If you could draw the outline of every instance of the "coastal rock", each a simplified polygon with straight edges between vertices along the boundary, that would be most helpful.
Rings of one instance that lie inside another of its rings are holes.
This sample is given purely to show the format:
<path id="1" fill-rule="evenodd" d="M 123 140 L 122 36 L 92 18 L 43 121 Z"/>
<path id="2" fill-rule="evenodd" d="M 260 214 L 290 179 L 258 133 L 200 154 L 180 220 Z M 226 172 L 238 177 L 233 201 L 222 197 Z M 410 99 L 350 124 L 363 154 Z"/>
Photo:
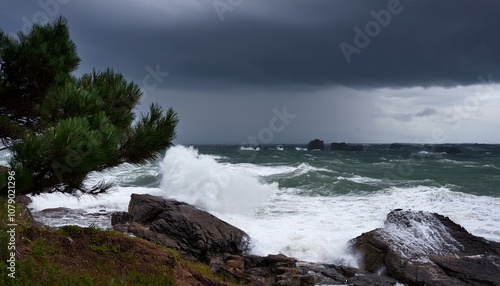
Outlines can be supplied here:
<path id="1" fill-rule="evenodd" d="M 128 228 L 130 224 L 130 217 L 128 213 L 129 212 L 116 212 L 111 214 L 111 226 L 112 224 L 114 230 L 122 232 L 127 232 Z"/>
<path id="2" fill-rule="evenodd" d="M 361 259 L 361 269 L 374 273 L 383 273 L 409 285 L 439 285 L 443 286 L 462 285 L 500 285 L 500 244 L 470 234 L 465 229 L 448 218 L 438 214 L 419 211 L 405 211 L 398 209 L 390 212 L 383 227 L 363 234 L 352 241 L 354 250 L 359 252 Z"/>
<path id="3" fill-rule="evenodd" d="M 307 146 L 307 150 L 324 150 L 325 148 L 324 142 L 323 140 L 315 139 L 311 141 L 310 141 Z"/>
<path id="4" fill-rule="evenodd" d="M 315 281 L 315 285 L 345 285 L 368 286 L 378 285 L 379 286 L 391 286 L 398 285 L 398 281 L 389 277 L 362 271 L 356 268 L 344 266 L 340 266 L 331 264 L 326 264 L 308 263 L 300 266 L 305 272 L 313 276 Z"/>
<path id="5" fill-rule="evenodd" d="M 129 223 L 128 232 L 145 239 L 157 242 L 182 252 L 186 257 L 208 263 L 211 257 L 223 253 L 242 254 L 248 250 L 248 235 L 241 230 L 223 221 L 204 211 L 198 209 L 191 205 L 173 200 L 169 200 L 149 195 L 132 194 L 128 209 Z M 125 215 L 121 214 L 114 220 L 118 224 L 122 224 Z"/>
<path id="6" fill-rule="evenodd" d="M 8 167 L 1 165 L 0 166 L 0 174 L 6 173 L 4 174 L 7 174 L 8 173 L 10 169 Z"/>
<path id="7" fill-rule="evenodd" d="M 295 286 L 310 286 L 315 285 L 315 279 L 313 275 L 309 274 L 307 270 L 297 265 L 297 260 L 281 254 L 277 255 L 269 255 L 264 257 L 252 255 L 243 255 L 245 256 L 227 254 L 217 257 L 213 257 L 210 262 L 210 267 L 214 273 L 240 281 L 247 285 L 265 286 L 270 285 Z"/>
<path id="8" fill-rule="evenodd" d="M 340 143 L 334 142 L 332 144 L 331 142 L 330 150 L 337 151 L 361 151 L 363 150 L 363 146 L 359 145 L 354 145 L 350 146 L 348 145 L 344 142 Z"/>

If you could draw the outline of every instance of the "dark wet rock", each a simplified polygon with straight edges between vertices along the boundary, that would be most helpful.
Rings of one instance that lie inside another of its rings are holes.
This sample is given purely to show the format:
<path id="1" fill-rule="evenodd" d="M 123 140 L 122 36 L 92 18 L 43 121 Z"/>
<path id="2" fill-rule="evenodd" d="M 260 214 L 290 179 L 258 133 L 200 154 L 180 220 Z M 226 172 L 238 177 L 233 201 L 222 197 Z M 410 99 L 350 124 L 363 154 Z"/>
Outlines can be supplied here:
<path id="1" fill-rule="evenodd" d="M 403 145 L 398 143 L 392 143 L 389 147 L 390 150 L 398 150 L 402 149 Z"/>
<path id="2" fill-rule="evenodd" d="M 330 150 L 337 151 L 361 151 L 363 150 L 363 146 L 359 145 L 353 145 L 351 146 L 347 144 L 344 142 L 340 143 L 334 142 L 332 144 L 331 142 Z"/>
<path id="3" fill-rule="evenodd" d="M 308 263 L 301 266 L 305 271 L 314 277 L 315 281 L 315 285 L 347 285 L 368 286 L 377 285 L 390 286 L 397 285 L 398 281 L 392 278 L 371 273 L 351 267 L 328 264 Z"/>
<path id="4" fill-rule="evenodd" d="M 128 212 L 130 224 L 128 228 L 128 232 L 145 239 L 157 242 L 177 250 L 184 254 L 187 257 L 205 262 L 209 262 L 211 257 L 222 253 L 241 254 L 247 251 L 248 245 L 248 235 L 241 230 L 227 223 L 204 211 L 198 209 L 188 204 L 155 196 L 132 194 Z"/>
<path id="5" fill-rule="evenodd" d="M 15 200 L 19 205 L 19 207 L 17 211 L 17 215 L 24 218 L 28 219 L 31 223 L 32 224 L 36 226 L 42 226 L 43 224 L 37 221 L 33 214 L 29 208 L 29 206 L 32 202 L 31 198 L 25 195 L 17 195 L 15 199 Z"/>
<path id="6" fill-rule="evenodd" d="M 269 255 L 264 257 L 252 255 L 237 255 L 225 254 L 218 257 L 213 257 L 210 262 L 210 267 L 214 273 L 234 279 L 248 285 L 264 285 L 303 286 L 315 285 L 315 279 L 313 275 L 307 273 L 307 271 L 297 265 L 297 260 L 283 255 Z"/>
<path id="7" fill-rule="evenodd" d="M 130 219 L 129 213 L 127 212 L 116 212 L 111 214 L 111 222 L 112 226 L 114 226 L 118 224 L 128 224 Z"/>
<path id="8" fill-rule="evenodd" d="M 323 140 L 315 139 L 311 141 L 310 141 L 307 146 L 307 150 L 324 150 L 325 148 L 324 142 Z"/>
<path id="9" fill-rule="evenodd" d="M 8 173 L 10 169 L 8 167 L 1 165 L 0 166 L 0 174 L 4 173 L 6 174 Z"/>
<path id="10" fill-rule="evenodd" d="M 363 234 L 353 240 L 353 248 L 361 254 L 361 268 L 372 273 L 383 273 L 409 285 L 443 285 L 500 285 L 500 244 L 470 234 L 465 229 L 448 218 L 435 213 L 398 210 L 390 211 L 383 227 Z"/>
<path id="11" fill-rule="evenodd" d="M 127 232 L 130 224 L 130 217 L 128 213 L 129 212 L 116 212 L 111 214 L 111 224 L 114 230 L 122 232 Z"/>
<path id="12" fill-rule="evenodd" d="M 210 262 L 211 270 L 217 274 L 241 282 L 246 285 L 277 285 L 298 286 L 321 285 L 356 285 L 360 286 L 385 285 L 390 286 L 397 285 L 398 281 L 392 278 L 371 273 L 350 267 L 330 264 L 311 263 L 299 262 L 295 259 L 284 255 L 269 255 L 264 257 L 252 255 L 234 255 L 227 254 L 217 257 L 213 257 Z"/>

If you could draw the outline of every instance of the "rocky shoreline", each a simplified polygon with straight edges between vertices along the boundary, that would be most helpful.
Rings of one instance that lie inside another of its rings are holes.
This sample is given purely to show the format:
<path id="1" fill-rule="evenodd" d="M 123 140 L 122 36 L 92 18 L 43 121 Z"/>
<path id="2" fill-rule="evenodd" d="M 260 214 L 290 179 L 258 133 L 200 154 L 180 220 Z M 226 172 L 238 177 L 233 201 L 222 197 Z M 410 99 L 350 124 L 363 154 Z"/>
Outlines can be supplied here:
<path id="1" fill-rule="evenodd" d="M 240 282 L 252 285 L 397 285 L 399 281 L 408 285 L 500 285 L 500 244 L 471 235 L 462 227 L 440 214 L 396 209 L 388 214 L 384 227 L 363 234 L 351 240 L 352 250 L 360 256 L 360 268 L 318 263 L 301 262 L 281 254 L 262 257 L 249 254 L 248 244 L 249 238 L 245 232 L 211 215 L 188 204 L 155 196 L 132 194 L 128 212 L 112 214 L 112 224 L 114 229 L 123 232 L 170 247 L 182 253 L 187 258 L 209 264 L 213 272 Z"/>

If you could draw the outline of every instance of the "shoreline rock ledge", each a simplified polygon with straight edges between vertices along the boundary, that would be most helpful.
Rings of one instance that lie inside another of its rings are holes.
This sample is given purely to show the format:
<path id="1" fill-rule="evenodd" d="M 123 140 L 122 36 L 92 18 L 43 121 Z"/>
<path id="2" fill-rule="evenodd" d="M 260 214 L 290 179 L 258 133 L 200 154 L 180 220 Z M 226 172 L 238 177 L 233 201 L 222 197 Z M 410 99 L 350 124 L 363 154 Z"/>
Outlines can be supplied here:
<path id="1" fill-rule="evenodd" d="M 245 232 L 225 222 L 206 212 L 186 203 L 145 194 L 132 194 L 127 212 L 117 213 L 112 214 L 112 224 L 115 230 L 130 233 L 141 238 L 165 245 L 182 253 L 186 258 L 208 263 L 212 256 L 222 253 L 240 254 L 247 253 L 249 237 Z"/>
<path id="2" fill-rule="evenodd" d="M 383 227 L 363 234 L 352 240 L 352 248 L 360 254 L 360 266 L 362 270 L 389 276 L 409 285 L 448 286 L 466 285 L 495 286 L 500 285 L 500 244 L 473 235 L 447 217 L 434 213 L 396 209 L 389 213 Z"/>
<path id="3" fill-rule="evenodd" d="M 129 206 L 128 212 L 120 212 L 112 214 L 112 225 L 115 230 L 133 234 L 138 237 L 158 243 L 181 252 L 186 258 L 203 262 L 209 265 L 212 272 L 229 278 L 233 281 L 239 281 L 246 285 L 261 286 L 277 285 L 282 286 L 342 285 L 372 286 L 370 285 L 390 286 L 397 285 L 397 281 L 391 278 L 370 273 L 350 267 L 316 263 L 306 263 L 300 262 L 293 258 L 280 254 L 275 255 L 271 254 L 264 257 L 248 254 L 248 235 L 241 230 L 223 221 L 208 213 L 188 204 L 155 196 L 132 194 Z"/>

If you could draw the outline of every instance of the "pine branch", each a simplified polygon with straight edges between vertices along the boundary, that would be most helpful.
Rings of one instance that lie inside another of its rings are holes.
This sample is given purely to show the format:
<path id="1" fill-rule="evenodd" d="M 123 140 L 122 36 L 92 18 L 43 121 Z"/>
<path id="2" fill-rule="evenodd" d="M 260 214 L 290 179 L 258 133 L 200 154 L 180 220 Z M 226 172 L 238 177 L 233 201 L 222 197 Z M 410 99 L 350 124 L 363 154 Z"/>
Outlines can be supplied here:
<path id="1" fill-rule="evenodd" d="M 136 164 L 142 164 L 156 159 L 160 154 L 160 152 L 171 146 L 172 142 L 176 135 L 175 128 L 178 122 L 178 115 L 170 108 L 164 116 L 163 111 L 161 107 L 155 103 L 150 106 L 150 112 L 146 115 L 143 114 L 135 126 L 130 131 L 127 137 L 121 147 L 121 161 Z"/>

